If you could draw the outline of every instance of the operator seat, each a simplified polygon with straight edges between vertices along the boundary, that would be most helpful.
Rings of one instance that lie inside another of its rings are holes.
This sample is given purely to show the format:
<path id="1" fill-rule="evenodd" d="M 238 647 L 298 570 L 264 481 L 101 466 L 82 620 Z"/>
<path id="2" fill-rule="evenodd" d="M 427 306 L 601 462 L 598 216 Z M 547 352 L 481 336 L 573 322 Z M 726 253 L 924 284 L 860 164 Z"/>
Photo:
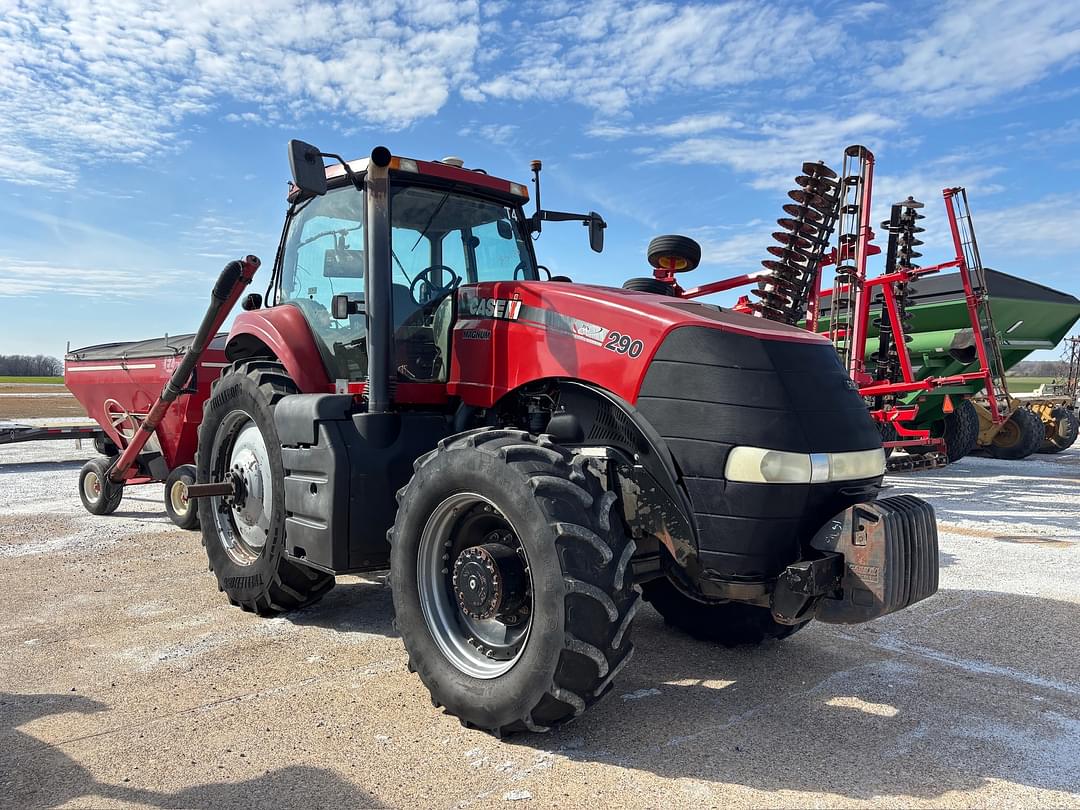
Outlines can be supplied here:
<path id="1" fill-rule="evenodd" d="M 413 298 L 408 286 L 396 283 L 392 283 L 392 314 L 395 334 L 402 326 L 420 307 Z"/>

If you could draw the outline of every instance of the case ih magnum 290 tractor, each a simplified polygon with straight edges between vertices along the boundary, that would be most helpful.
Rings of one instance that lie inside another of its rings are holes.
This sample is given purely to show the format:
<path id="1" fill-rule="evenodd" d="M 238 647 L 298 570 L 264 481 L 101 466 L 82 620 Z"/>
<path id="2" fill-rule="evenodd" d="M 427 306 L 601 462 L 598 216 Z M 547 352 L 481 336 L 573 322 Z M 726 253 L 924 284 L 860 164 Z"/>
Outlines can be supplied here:
<path id="1" fill-rule="evenodd" d="M 204 545 L 221 588 L 234 604 L 263 614 L 300 608 L 324 596 L 338 574 L 389 569 L 396 619 L 413 668 L 438 704 L 470 725 L 498 732 L 547 729 L 579 715 L 607 692 L 632 652 L 631 626 L 643 596 L 673 625 L 703 639 L 730 645 L 788 636 L 811 621 L 862 622 L 905 607 L 937 590 L 937 536 L 932 508 L 912 496 L 877 499 L 885 463 L 879 433 L 828 340 L 797 328 L 673 297 L 549 279 L 534 257 L 531 235 L 549 220 L 585 222 L 595 251 L 602 248 L 604 222 L 598 216 L 524 211 L 527 188 L 447 161 L 429 162 L 394 157 L 380 146 L 367 159 L 349 163 L 295 140 L 289 145 L 294 184 L 266 301 L 249 295 L 227 338 L 230 366 L 212 388 L 199 430 L 196 486 Z M 651 262 L 696 263 L 690 239 L 654 239 Z"/>

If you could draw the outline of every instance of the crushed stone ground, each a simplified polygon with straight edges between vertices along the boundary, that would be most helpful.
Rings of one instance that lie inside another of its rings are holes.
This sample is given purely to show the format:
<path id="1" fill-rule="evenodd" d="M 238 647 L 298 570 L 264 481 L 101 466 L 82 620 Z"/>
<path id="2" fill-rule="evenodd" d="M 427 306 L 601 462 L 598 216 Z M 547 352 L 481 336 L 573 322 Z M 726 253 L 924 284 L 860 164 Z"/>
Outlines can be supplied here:
<path id="1" fill-rule="evenodd" d="M 846 627 L 816 624 L 788 640 L 752 650 L 725 651 L 671 632 L 651 608 L 641 609 L 634 632 L 639 651 L 609 698 L 560 731 L 499 741 L 433 709 L 393 628 L 390 594 L 377 578 L 344 577 L 321 604 L 286 617 L 264 620 L 230 607 L 216 588 L 197 534 L 176 530 L 164 515 L 161 485 L 134 488 L 113 517 L 95 518 L 83 512 L 75 490 L 79 467 L 94 452 L 88 443 L 57 442 L 0 447 L 0 584 L 6 614 L 0 625 L 0 807 L 126 808 L 131 807 L 703 807 L 820 806 L 995 807 L 1080 806 L 1080 479 L 1080 451 L 1010 462 L 971 458 L 944 469 L 891 477 L 891 494 L 912 493 L 932 501 L 940 517 L 942 590 L 930 600 L 871 624 Z"/>

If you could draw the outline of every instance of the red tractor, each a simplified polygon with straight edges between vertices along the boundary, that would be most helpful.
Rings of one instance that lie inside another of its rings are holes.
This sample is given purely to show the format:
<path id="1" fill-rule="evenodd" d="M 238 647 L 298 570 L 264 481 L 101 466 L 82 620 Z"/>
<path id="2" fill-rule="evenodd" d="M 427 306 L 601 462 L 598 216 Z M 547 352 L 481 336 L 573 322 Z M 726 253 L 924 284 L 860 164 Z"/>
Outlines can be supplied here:
<path id="1" fill-rule="evenodd" d="M 910 496 L 877 500 L 885 464 L 880 435 L 829 340 L 801 329 L 665 295 L 573 283 L 547 274 L 534 255 L 532 235 L 547 221 L 582 221 L 595 251 L 603 248 L 602 218 L 541 210 L 536 162 L 536 213 L 526 216 L 527 188 L 450 160 L 430 162 L 395 157 L 383 147 L 352 163 L 295 140 L 289 144 L 293 178 L 286 219 L 265 299 L 249 294 L 224 346 L 229 364 L 206 401 L 198 438 L 197 485 L 192 487 L 210 565 L 231 603 L 262 614 L 304 608 L 331 590 L 337 574 L 390 570 L 396 620 L 413 669 L 440 705 L 467 724 L 501 733 L 549 728 L 575 717 L 606 693 L 632 653 L 631 626 L 643 596 L 673 625 L 703 639 L 730 645 L 787 637 L 815 618 L 828 622 L 862 622 L 905 607 L 936 591 L 938 566 L 936 526 L 931 506 Z M 664 236 L 649 251 L 654 266 L 696 265 L 694 242 Z"/>

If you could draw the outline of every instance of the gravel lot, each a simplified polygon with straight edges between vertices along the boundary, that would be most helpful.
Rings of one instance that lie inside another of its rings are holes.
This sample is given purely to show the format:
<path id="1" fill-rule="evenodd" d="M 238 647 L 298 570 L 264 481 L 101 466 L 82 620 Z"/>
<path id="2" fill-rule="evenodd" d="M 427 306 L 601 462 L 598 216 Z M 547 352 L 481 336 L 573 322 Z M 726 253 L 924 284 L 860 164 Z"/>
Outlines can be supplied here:
<path id="1" fill-rule="evenodd" d="M 791 639 L 746 652 L 717 650 L 668 630 L 650 607 L 642 608 L 636 624 L 637 654 L 608 699 L 560 732 L 497 741 L 433 709 L 393 630 L 390 594 L 377 579 L 344 578 L 321 604 L 296 614 L 266 621 L 229 607 L 208 574 L 198 535 L 173 529 L 163 512 L 160 486 L 133 488 L 113 518 L 94 518 L 83 512 L 75 491 L 79 466 L 94 451 L 68 442 L 0 447 L 0 580 L 6 615 L 0 626 L 0 807 L 227 807 L 748 806 L 1080 806 L 1080 468 L 1080 451 L 1010 463 L 970 458 L 944 470 L 896 477 L 894 493 L 911 492 L 934 502 L 942 530 L 942 591 L 929 601 L 875 623 L 847 628 L 817 624 Z"/>

